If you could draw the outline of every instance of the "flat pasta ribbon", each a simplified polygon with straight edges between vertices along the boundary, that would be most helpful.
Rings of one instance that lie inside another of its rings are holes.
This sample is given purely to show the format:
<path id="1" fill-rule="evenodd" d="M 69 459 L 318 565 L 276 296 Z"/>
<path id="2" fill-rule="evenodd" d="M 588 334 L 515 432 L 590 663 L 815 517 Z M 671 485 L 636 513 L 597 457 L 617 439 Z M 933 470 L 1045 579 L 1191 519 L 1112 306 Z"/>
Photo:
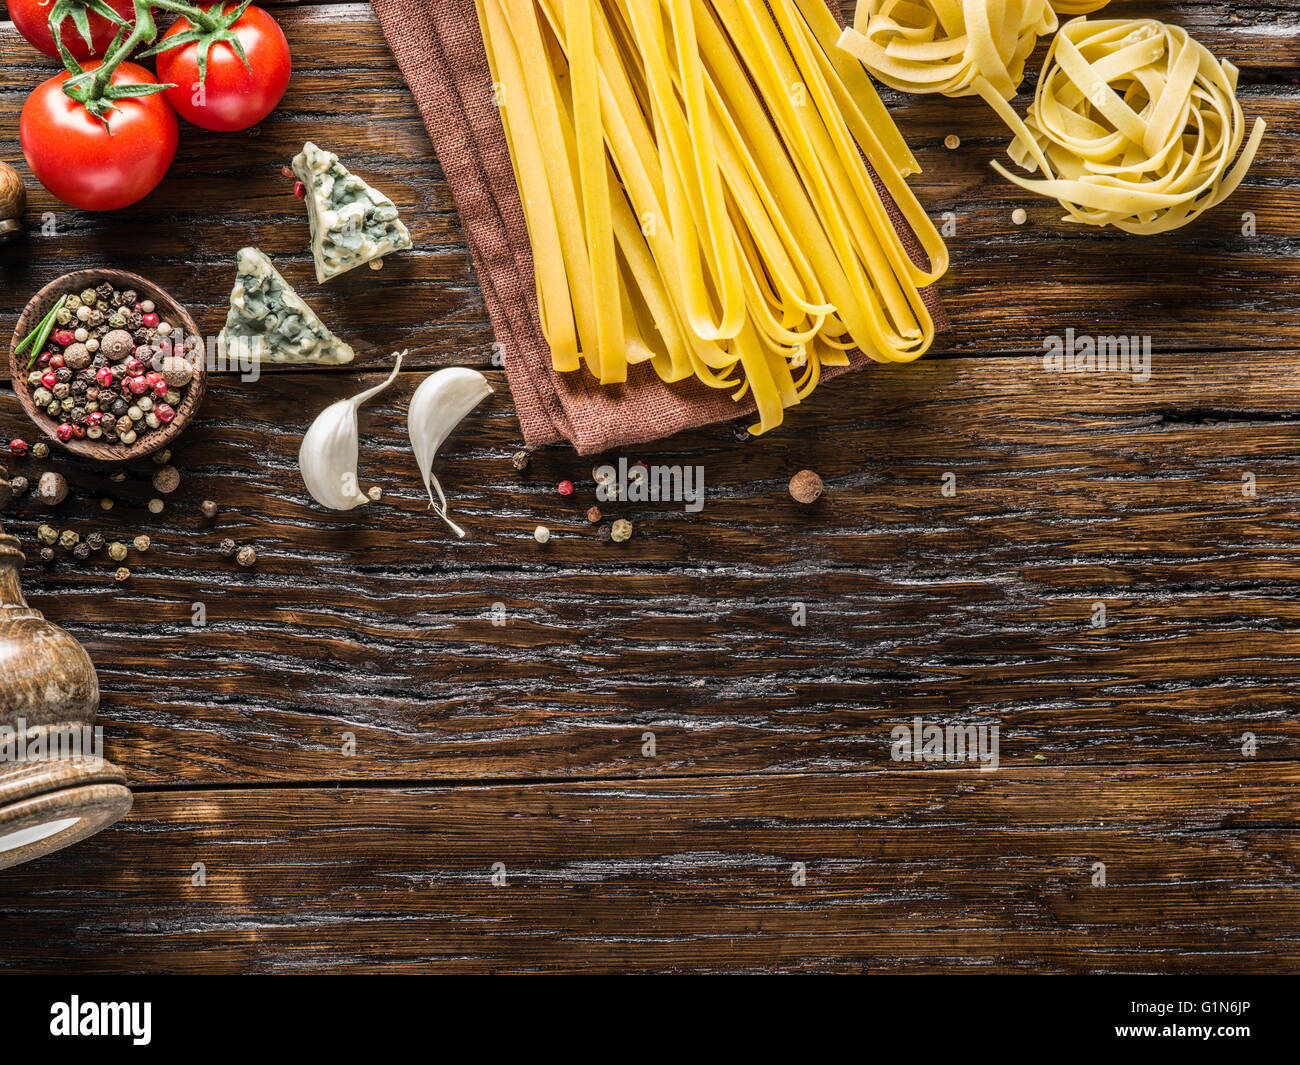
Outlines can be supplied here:
<path id="1" fill-rule="evenodd" d="M 853 347 L 882 362 L 908 362 L 926 352 L 935 329 L 920 292 L 944 274 L 949 258 L 941 238 L 904 179 L 920 170 L 862 67 L 835 46 L 841 27 L 821 0 L 477 0 L 480 22 L 530 234 L 541 323 L 557 372 L 585 370 L 604 385 L 625 382 L 629 365 L 648 360 L 665 382 L 690 378 L 753 400 L 759 414 L 755 434 L 781 424 L 784 411 L 814 390 L 826 366 L 844 366 Z M 872 170 L 929 258 L 925 268 L 910 259 Z"/>
<path id="2" fill-rule="evenodd" d="M 1012 113 L 1007 119 L 1016 137 L 1007 151 L 1024 169 L 1037 169 L 1043 177 L 1034 180 L 1013 174 L 995 161 L 994 168 L 1022 188 L 1057 199 L 1067 212 L 1064 221 L 1098 226 L 1111 225 L 1134 234 L 1155 234 L 1178 228 L 1224 200 L 1240 185 L 1253 161 L 1267 126 L 1258 118 L 1247 139 L 1245 119 L 1236 94 L 1238 71 L 1230 62 L 1218 60 L 1181 28 L 1150 19 L 1092 21 L 1080 17 L 1064 26 L 1054 40 L 1046 58 L 1033 103 L 1024 122 Z"/>

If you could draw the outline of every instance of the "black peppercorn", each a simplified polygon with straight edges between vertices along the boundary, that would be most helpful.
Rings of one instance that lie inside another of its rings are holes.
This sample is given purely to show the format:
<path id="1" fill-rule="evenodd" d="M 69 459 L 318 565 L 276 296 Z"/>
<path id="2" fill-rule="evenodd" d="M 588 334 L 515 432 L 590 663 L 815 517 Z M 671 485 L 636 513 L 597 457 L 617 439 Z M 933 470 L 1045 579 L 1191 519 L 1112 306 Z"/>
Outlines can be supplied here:
<path id="1" fill-rule="evenodd" d="M 223 556 L 230 557 L 234 555 L 237 550 L 237 546 L 234 540 L 228 538 L 222 540 L 220 546 L 220 551 Z"/>
<path id="2" fill-rule="evenodd" d="M 119 399 L 114 401 L 112 408 L 112 414 L 119 418 L 125 416 L 129 408 L 129 404 L 123 400 Z"/>
<path id="3" fill-rule="evenodd" d="M 56 379 L 58 383 L 68 383 L 72 381 L 73 377 L 73 370 L 66 366 L 56 369 Z"/>
<path id="4" fill-rule="evenodd" d="M 598 538 L 602 541 L 609 541 L 612 537 L 612 527 L 608 522 L 599 526 L 598 531 Z"/>
<path id="5" fill-rule="evenodd" d="M 98 551 L 102 549 L 104 545 L 104 538 L 102 534 L 98 532 L 91 532 L 86 537 L 85 542 L 91 551 Z"/>
<path id="6" fill-rule="evenodd" d="M 104 282 L 95 288 L 96 297 L 107 302 L 111 301 L 114 295 L 114 290 L 112 284 L 108 282 Z"/>
<path id="7" fill-rule="evenodd" d="M 45 563 L 51 563 L 55 558 L 55 553 L 50 547 L 44 547 L 40 549 L 39 554 L 40 559 Z"/>
<path id="8" fill-rule="evenodd" d="M 83 541 L 76 544 L 72 549 L 72 553 L 77 559 L 82 560 L 89 558 L 91 550 L 86 542 Z"/>
<path id="9" fill-rule="evenodd" d="M 514 469 L 518 471 L 523 471 L 529 466 L 529 456 L 527 452 L 522 450 L 517 452 L 512 456 L 511 463 Z"/>

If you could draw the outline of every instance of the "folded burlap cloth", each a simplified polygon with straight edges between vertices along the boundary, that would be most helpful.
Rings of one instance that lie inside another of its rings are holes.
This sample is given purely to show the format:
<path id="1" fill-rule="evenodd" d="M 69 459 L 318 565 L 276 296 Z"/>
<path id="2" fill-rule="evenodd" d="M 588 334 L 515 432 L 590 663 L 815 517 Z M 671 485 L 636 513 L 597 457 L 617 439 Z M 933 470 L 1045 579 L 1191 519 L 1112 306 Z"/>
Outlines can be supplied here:
<path id="1" fill-rule="evenodd" d="M 729 391 L 712 389 L 692 379 L 674 384 L 664 384 L 647 363 L 631 367 L 625 386 L 601 386 L 584 372 L 556 373 L 539 321 L 530 243 L 510 156 L 497 107 L 474 0 L 372 0 L 382 28 L 414 96 L 455 199 L 497 340 L 500 344 L 525 443 L 530 447 L 567 440 L 583 455 L 666 437 L 683 430 L 736 418 L 754 411 L 752 402 L 733 402 Z M 876 184 L 912 258 L 924 264 L 921 247 L 886 191 Z M 939 329 L 947 324 L 937 293 L 932 287 L 923 295 Z M 854 352 L 849 368 L 826 367 L 823 379 L 862 365 L 870 360 Z"/>

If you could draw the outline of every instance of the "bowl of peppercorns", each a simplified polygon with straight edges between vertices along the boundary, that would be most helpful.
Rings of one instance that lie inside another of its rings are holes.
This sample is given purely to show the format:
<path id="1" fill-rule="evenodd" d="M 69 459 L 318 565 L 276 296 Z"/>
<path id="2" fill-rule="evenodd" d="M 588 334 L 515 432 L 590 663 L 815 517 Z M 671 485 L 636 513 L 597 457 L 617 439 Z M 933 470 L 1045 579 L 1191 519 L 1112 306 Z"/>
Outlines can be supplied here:
<path id="1" fill-rule="evenodd" d="M 19 319 L 10 348 L 10 365 L 15 393 L 27 414 L 41 431 L 73 453 L 105 461 L 124 461 L 145 457 L 174 441 L 196 411 L 206 391 L 204 350 L 197 325 L 187 311 L 162 288 L 131 272 L 103 269 L 71 272 L 46 286 L 32 298 Z"/>

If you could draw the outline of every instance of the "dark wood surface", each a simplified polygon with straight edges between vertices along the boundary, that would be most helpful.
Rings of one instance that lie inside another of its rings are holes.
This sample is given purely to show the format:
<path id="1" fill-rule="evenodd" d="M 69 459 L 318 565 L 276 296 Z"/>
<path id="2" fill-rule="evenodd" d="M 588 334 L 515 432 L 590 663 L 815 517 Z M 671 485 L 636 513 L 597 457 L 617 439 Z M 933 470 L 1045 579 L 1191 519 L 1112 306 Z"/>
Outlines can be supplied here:
<path id="1" fill-rule="evenodd" d="M 1060 225 L 1055 207 L 1002 183 L 987 167 L 1006 139 L 978 102 L 887 97 L 926 171 L 915 184 L 933 215 L 954 215 L 953 270 L 942 286 L 954 327 L 927 361 L 830 383 L 770 438 L 742 441 L 721 425 L 628 456 L 704 466 L 709 496 L 700 515 L 664 504 L 605 508 L 637 523 L 630 543 L 600 543 L 585 519 L 593 462 L 550 448 L 516 473 L 517 425 L 448 189 L 369 6 L 358 4 L 275 5 L 296 57 L 285 107 L 253 133 L 222 137 L 185 128 L 174 174 L 140 207 L 104 217 L 64 209 L 30 181 L 17 146 L 17 117 L 28 88 L 54 69 L 0 22 L 0 155 L 28 176 L 33 221 L 50 211 L 57 234 L 0 249 L 0 323 L 60 272 L 94 265 L 136 270 L 170 289 L 208 329 L 220 327 L 238 247 L 257 243 L 360 355 L 354 368 L 271 372 L 255 385 L 214 374 L 201 415 L 174 450 L 185 481 L 161 517 L 147 513 L 149 463 L 118 485 L 92 464 L 7 459 L 13 473 L 59 467 L 75 485 L 58 524 L 155 540 L 121 586 L 107 561 L 26 565 L 28 597 L 85 643 L 99 669 L 109 756 L 128 771 L 137 806 L 124 824 L 76 848 L 0 874 L 1 968 L 17 971 L 1300 971 L 1298 851 L 1300 488 L 1297 107 L 1300 31 L 1291 5 L 1125 4 L 1180 23 L 1241 68 L 1243 107 L 1271 123 L 1259 160 L 1238 195 L 1185 231 L 1145 240 Z M 307 137 L 338 151 L 401 205 L 417 249 L 322 287 L 312 281 L 305 214 L 278 171 Z M 410 347 L 409 371 L 363 415 L 362 485 L 382 484 L 384 501 L 349 515 L 311 505 L 296 471 L 297 444 L 314 411 L 377 380 L 393 349 Z M 498 391 L 448 446 L 440 475 L 470 536 L 456 542 L 427 510 L 405 432 L 404 405 L 428 366 L 482 366 Z M 890 762 L 890 727 L 914 718 L 999 725 L 1002 768 L 991 773 Z M 1043 337 L 1075 331 L 1152 337 L 1152 378 L 1044 372 Z M 784 482 L 804 466 L 826 478 L 827 497 L 808 509 L 789 500 Z M 28 546 L 48 512 L 27 499 L 3 517 Z M 225 536 L 257 546 L 259 564 L 246 571 L 218 554 Z M 27 429 L 11 392 L 3 392 L 0 436 Z M 205 497 L 222 506 L 216 522 L 198 514 Z M 563 477 L 580 485 L 570 500 L 553 491 Z"/>

